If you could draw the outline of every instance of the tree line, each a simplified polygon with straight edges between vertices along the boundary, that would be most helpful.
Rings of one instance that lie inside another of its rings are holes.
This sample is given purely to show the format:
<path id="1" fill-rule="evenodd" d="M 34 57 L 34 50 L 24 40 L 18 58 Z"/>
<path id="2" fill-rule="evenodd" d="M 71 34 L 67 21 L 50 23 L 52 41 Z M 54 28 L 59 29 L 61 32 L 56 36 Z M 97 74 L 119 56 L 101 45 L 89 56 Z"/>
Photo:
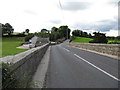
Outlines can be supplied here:
<path id="1" fill-rule="evenodd" d="M 73 36 L 84 37 L 92 38 L 92 35 L 90 33 L 84 32 L 81 30 L 74 30 L 72 33 Z"/>
<path id="2" fill-rule="evenodd" d="M 107 43 L 108 41 L 105 34 L 104 33 L 96 32 L 92 33 L 95 35 L 93 37 L 89 32 L 89 34 L 86 32 L 81 31 L 83 30 L 74 30 L 72 33 L 73 36 L 84 37 L 89 38 L 93 38 L 93 40 L 88 43 Z M 71 38 L 74 39 L 74 38 L 75 37 Z"/>
<path id="3" fill-rule="evenodd" d="M 43 29 L 42 28 L 40 32 L 30 33 L 30 30 L 28 29 L 24 29 L 26 30 L 21 33 L 18 33 L 17 37 L 18 36 L 25 36 L 25 41 L 29 41 L 29 39 L 30 39 L 34 36 L 36 35 L 37 36 L 44 38 L 49 38 L 50 41 L 56 41 L 69 39 L 71 38 L 70 34 L 71 30 L 67 25 L 63 25 L 59 27 L 58 28 L 54 26 L 54 27 L 51 28 L 51 30 L 48 30 L 44 28 Z M 81 30 L 73 30 L 72 32 L 72 36 L 84 37 L 89 38 L 93 38 L 94 40 L 89 43 L 107 43 L 108 41 L 108 39 L 113 40 L 120 40 L 120 36 L 114 37 L 105 37 L 107 36 L 103 33 L 97 32 L 92 33 L 95 35 L 93 36 L 89 33 L 85 32 Z M 14 28 L 8 23 L 4 23 L 6 24 L 1 24 L 2 32 L 3 37 L 5 33 L 6 34 L 9 36 L 12 36 L 13 31 L 14 33 Z M 27 35 L 25 34 L 26 32 L 27 34 Z"/>

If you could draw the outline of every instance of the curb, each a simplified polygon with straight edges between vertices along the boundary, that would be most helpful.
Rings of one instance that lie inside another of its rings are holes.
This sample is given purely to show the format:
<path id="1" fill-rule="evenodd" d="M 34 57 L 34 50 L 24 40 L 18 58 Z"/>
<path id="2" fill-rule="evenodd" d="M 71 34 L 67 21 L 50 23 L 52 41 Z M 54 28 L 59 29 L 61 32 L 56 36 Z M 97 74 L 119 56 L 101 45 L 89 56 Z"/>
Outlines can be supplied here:
<path id="1" fill-rule="evenodd" d="M 112 55 L 104 53 L 98 52 L 93 50 L 85 49 L 77 47 L 70 45 L 68 45 L 74 48 L 78 48 L 79 49 L 84 50 L 98 54 L 106 56 L 111 58 L 118 59 L 119 61 L 119 57 L 117 56 Z"/>

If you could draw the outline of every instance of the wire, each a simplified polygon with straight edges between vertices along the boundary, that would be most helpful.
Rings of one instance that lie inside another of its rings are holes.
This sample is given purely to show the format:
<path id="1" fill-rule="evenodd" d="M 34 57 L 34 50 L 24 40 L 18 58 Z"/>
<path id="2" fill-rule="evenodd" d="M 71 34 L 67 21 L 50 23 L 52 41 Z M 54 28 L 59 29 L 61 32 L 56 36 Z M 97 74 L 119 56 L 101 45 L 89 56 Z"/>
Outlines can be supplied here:
<path id="1" fill-rule="evenodd" d="M 63 21 L 64 25 L 65 24 L 65 20 L 64 15 L 63 8 L 60 0 L 59 0 L 59 4 L 61 9 Z"/>

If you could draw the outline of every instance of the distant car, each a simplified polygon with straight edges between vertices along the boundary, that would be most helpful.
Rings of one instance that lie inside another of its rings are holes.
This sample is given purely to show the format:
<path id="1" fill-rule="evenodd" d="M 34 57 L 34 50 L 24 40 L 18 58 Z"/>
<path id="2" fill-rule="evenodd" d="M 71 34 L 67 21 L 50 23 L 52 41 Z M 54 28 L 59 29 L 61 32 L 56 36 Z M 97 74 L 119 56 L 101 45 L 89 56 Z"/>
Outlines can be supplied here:
<path id="1" fill-rule="evenodd" d="M 54 42 L 50 42 L 51 45 L 56 45 L 58 43 Z"/>
<path id="2" fill-rule="evenodd" d="M 37 46 L 34 44 L 29 44 L 29 48 L 33 48 Z"/>

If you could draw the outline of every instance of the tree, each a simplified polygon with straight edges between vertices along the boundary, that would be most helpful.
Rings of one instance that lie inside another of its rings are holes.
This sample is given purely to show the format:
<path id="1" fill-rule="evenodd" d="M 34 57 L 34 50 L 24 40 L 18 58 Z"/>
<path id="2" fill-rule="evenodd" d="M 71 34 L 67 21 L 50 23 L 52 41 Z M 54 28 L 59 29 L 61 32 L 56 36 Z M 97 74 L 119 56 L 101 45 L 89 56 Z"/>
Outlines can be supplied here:
<path id="1" fill-rule="evenodd" d="M 54 27 L 52 27 L 51 30 L 55 32 L 59 31 L 58 30 L 58 28 Z"/>
<path id="2" fill-rule="evenodd" d="M 46 33 L 48 33 L 48 30 L 46 29 L 41 29 L 41 32 Z"/>
<path id="3" fill-rule="evenodd" d="M 77 37 L 83 36 L 83 31 L 79 30 L 74 30 L 72 33 L 73 36 L 79 36 Z"/>
<path id="4" fill-rule="evenodd" d="M 70 37 L 70 31 L 71 31 L 68 27 L 67 25 L 63 25 L 63 26 L 58 27 L 60 28 L 54 27 L 51 28 L 50 39 L 52 41 L 57 41 L 59 38 L 59 40 L 62 39 L 69 39 Z"/>
<path id="5" fill-rule="evenodd" d="M 89 38 L 92 38 L 92 36 L 90 32 L 88 35 Z"/>
<path id="6" fill-rule="evenodd" d="M 68 27 L 68 39 L 70 39 L 70 33 L 71 31 Z"/>
<path id="7" fill-rule="evenodd" d="M 94 40 L 92 41 L 89 42 L 91 43 L 107 43 L 108 41 L 104 33 L 96 32 L 92 33 L 94 34 Z"/>
<path id="8" fill-rule="evenodd" d="M 67 25 L 64 25 L 59 27 L 59 32 L 62 38 L 63 37 L 67 39 L 68 38 L 69 40 L 70 36 L 70 31 L 71 31 L 68 27 Z"/>
<path id="9" fill-rule="evenodd" d="M 6 33 L 7 33 L 5 29 L 5 25 L 3 23 L 1 27 L 2 31 L 2 35 Z"/>
<path id="10" fill-rule="evenodd" d="M 87 32 L 83 32 L 83 37 L 88 37 L 88 33 Z"/>
<path id="11" fill-rule="evenodd" d="M 89 36 L 87 32 L 83 32 L 82 30 L 74 30 L 72 33 L 73 36 L 84 37 L 88 37 Z"/>
<path id="12" fill-rule="evenodd" d="M 8 23 L 4 24 L 6 25 L 2 24 L 2 34 L 6 34 L 7 33 L 10 37 L 11 34 L 11 32 L 12 34 L 14 30 L 12 26 Z"/>
<path id="13" fill-rule="evenodd" d="M 27 29 L 25 31 L 26 33 L 30 33 L 28 32 L 31 30 Z"/>

